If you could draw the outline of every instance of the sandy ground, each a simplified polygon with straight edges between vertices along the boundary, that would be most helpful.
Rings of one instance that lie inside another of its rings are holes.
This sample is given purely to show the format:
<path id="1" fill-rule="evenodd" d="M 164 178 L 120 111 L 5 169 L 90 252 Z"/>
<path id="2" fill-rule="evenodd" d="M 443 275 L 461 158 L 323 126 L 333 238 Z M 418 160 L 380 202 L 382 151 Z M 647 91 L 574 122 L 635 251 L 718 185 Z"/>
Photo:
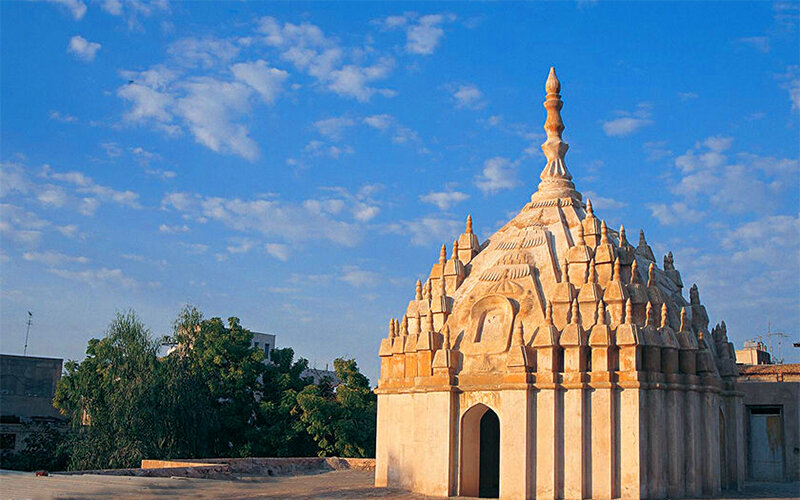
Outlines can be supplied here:
<path id="1" fill-rule="evenodd" d="M 36 477 L 29 473 L 0 471 L 0 499 L 100 499 L 164 498 L 201 499 L 213 498 L 228 499 L 348 499 L 381 498 L 401 500 L 416 500 L 433 498 L 393 489 L 376 488 L 372 487 L 373 471 L 342 470 L 310 475 L 278 477 L 242 477 L 232 480 L 126 477 L 93 475 Z M 729 499 L 761 498 L 766 499 L 800 498 L 800 483 L 753 483 L 748 485 L 743 492 L 724 495 Z"/>

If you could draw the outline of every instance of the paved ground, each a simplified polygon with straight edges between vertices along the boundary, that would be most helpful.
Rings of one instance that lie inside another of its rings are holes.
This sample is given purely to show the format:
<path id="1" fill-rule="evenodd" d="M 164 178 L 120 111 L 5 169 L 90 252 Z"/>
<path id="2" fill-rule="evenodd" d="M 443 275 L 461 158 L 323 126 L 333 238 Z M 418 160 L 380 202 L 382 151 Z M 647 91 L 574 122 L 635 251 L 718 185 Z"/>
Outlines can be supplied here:
<path id="1" fill-rule="evenodd" d="M 419 500 L 432 498 L 391 489 L 373 488 L 373 473 L 368 471 L 344 470 L 311 475 L 278 477 L 242 477 L 232 480 L 127 477 L 94 475 L 34 477 L 31 473 L 0 471 L 0 499 L 100 499 L 167 498 L 196 499 L 219 498 L 239 500 L 248 499 L 349 499 L 382 498 L 397 500 Z M 724 496 L 729 499 L 749 499 L 753 498 L 772 499 L 800 498 L 800 483 L 754 483 L 748 485 L 744 492 Z"/>

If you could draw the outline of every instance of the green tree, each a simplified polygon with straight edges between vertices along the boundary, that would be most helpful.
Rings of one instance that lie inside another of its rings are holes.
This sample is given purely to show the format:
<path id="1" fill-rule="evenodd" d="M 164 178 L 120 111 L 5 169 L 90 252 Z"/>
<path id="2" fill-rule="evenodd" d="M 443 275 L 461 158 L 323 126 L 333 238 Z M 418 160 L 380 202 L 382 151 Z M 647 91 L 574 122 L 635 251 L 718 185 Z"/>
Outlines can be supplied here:
<path id="1" fill-rule="evenodd" d="M 265 368 L 263 351 L 252 346 L 252 333 L 241 326 L 238 318 L 231 317 L 225 325 L 220 318 L 202 319 L 202 313 L 188 305 L 181 313 L 175 323 L 173 341 L 177 347 L 168 357 L 167 367 L 174 390 L 170 391 L 177 411 L 183 415 L 182 421 L 192 429 L 192 420 L 196 423 L 191 434 L 177 429 L 173 435 L 183 432 L 182 442 L 188 445 L 193 440 L 193 436 L 202 436 L 202 443 L 194 439 L 192 456 L 201 451 L 207 451 L 216 456 L 246 456 L 252 453 L 253 442 L 258 440 L 258 429 L 256 423 L 258 408 L 258 399 L 262 389 L 261 380 Z M 178 394 L 174 391 L 186 391 L 189 386 L 198 392 L 191 396 Z"/>
<path id="2" fill-rule="evenodd" d="M 290 347 L 281 349 L 273 349 L 271 353 L 271 363 L 266 366 L 263 378 L 263 389 L 260 405 L 260 422 L 262 430 L 258 454 L 270 456 L 311 456 L 317 454 L 317 445 L 307 431 L 304 423 L 298 418 L 297 395 L 311 382 L 301 376 L 308 367 L 308 361 L 302 358 L 294 361 L 294 352 Z"/>
<path id="3" fill-rule="evenodd" d="M 139 466 L 141 459 L 160 456 L 159 447 L 164 441 L 158 438 L 162 428 L 160 421 L 157 344 L 133 311 L 117 314 L 109 326 L 103 339 L 90 339 L 86 352 L 87 356 L 83 362 L 68 361 L 65 365 L 66 375 L 58 382 L 54 404 L 70 421 L 72 430 L 66 438 L 70 457 L 68 466 L 72 469 L 110 468 Z"/>
<path id="4" fill-rule="evenodd" d="M 318 446 L 319 456 L 334 455 L 346 457 L 373 457 L 375 452 L 375 436 L 377 401 L 376 397 L 369 387 L 368 379 L 359 371 L 355 360 L 339 358 L 334 361 L 335 374 L 341 383 L 334 389 L 327 383 L 306 386 L 297 396 L 297 401 L 300 412 L 300 419 Z"/>

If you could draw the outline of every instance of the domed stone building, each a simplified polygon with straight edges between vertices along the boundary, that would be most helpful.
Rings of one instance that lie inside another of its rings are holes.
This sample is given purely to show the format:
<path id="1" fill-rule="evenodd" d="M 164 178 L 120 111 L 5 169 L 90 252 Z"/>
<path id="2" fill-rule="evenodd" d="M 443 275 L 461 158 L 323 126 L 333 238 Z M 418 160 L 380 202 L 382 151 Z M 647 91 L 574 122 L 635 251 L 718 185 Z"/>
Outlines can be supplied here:
<path id="1" fill-rule="evenodd" d="M 516 217 L 482 243 L 472 229 L 471 217 L 449 253 L 444 246 L 425 283 L 419 281 L 401 320 L 391 319 L 389 333 L 380 343 L 381 374 L 378 386 L 376 485 L 399 487 L 430 495 L 552 499 L 675 498 L 719 494 L 722 488 L 738 488 L 743 480 L 742 403 L 735 384 L 737 369 L 723 322 L 709 333 L 707 312 L 694 285 L 685 301 L 681 277 L 669 253 L 660 268 L 642 231 L 636 247 L 628 241 L 624 228 L 610 229 L 576 189 L 564 160 L 568 146 L 562 139 L 560 83 L 552 69 L 546 82 L 547 138 L 542 147 L 547 160 L 538 188 Z"/>

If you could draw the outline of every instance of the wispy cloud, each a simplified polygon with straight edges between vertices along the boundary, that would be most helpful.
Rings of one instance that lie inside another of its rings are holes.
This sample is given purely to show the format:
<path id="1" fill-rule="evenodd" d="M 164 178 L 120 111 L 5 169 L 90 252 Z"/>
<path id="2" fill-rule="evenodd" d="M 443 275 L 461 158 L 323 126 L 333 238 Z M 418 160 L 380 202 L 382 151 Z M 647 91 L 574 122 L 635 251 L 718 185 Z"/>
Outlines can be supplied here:
<path id="1" fill-rule="evenodd" d="M 486 160 L 482 171 L 475 179 L 475 185 L 485 194 L 493 194 L 499 191 L 515 188 L 519 183 L 517 179 L 516 165 L 507 158 L 498 156 Z"/>
<path id="2" fill-rule="evenodd" d="M 436 205 L 441 210 L 447 210 L 452 206 L 468 199 L 469 195 L 463 192 L 451 190 L 435 192 L 433 191 L 419 197 L 420 201 Z"/>
<path id="3" fill-rule="evenodd" d="M 457 108 L 464 108 L 476 110 L 485 107 L 484 95 L 476 85 L 472 84 L 458 84 L 450 87 Z"/>
<path id="4" fill-rule="evenodd" d="M 374 22 L 386 30 L 405 30 L 406 38 L 405 51 L 410 54 L 421 55 L 432 55 L 439 45 L 445 34 L 443 26 L 458 19 L 454 14 L 432 14 L 420 16 L 414 12 L 409 12 L 402 15 L 389 16 Z"/>
<path id="5" fill-rule="evenodd" d="M 652 106 L 648 103 L 640 103 L 635 110 L 631 112 L 625 111 L 619 111 L 615 112 L 619 117 L 603 122 L 603 129 L 606 135 L 613 137 L 620 137 L 630 135 L 644 127 L 652 124 L 651 113 Z"/>
<path id="6" fill-rule="evenodd" d="M 67 52 L 73 54 L 75 57 L 84 62 L 90 62 L 94 61 L 96 54 L 101 49 L 101 44 L 94 42 L 90 42 L 84 38 L 78 35 L 71 38 L 67 47 Z"/>
<path id="7" fill-rule="evenodd" d="M 770 49 L 770 42 L 768 37 L 764 36 L 755 36 L 751 37 L 745 37 L 737 39 L 737 43 L 741 45 L 748 46 L 755 49 L 760 52 L 765 53 L 769 53 Z"/>

